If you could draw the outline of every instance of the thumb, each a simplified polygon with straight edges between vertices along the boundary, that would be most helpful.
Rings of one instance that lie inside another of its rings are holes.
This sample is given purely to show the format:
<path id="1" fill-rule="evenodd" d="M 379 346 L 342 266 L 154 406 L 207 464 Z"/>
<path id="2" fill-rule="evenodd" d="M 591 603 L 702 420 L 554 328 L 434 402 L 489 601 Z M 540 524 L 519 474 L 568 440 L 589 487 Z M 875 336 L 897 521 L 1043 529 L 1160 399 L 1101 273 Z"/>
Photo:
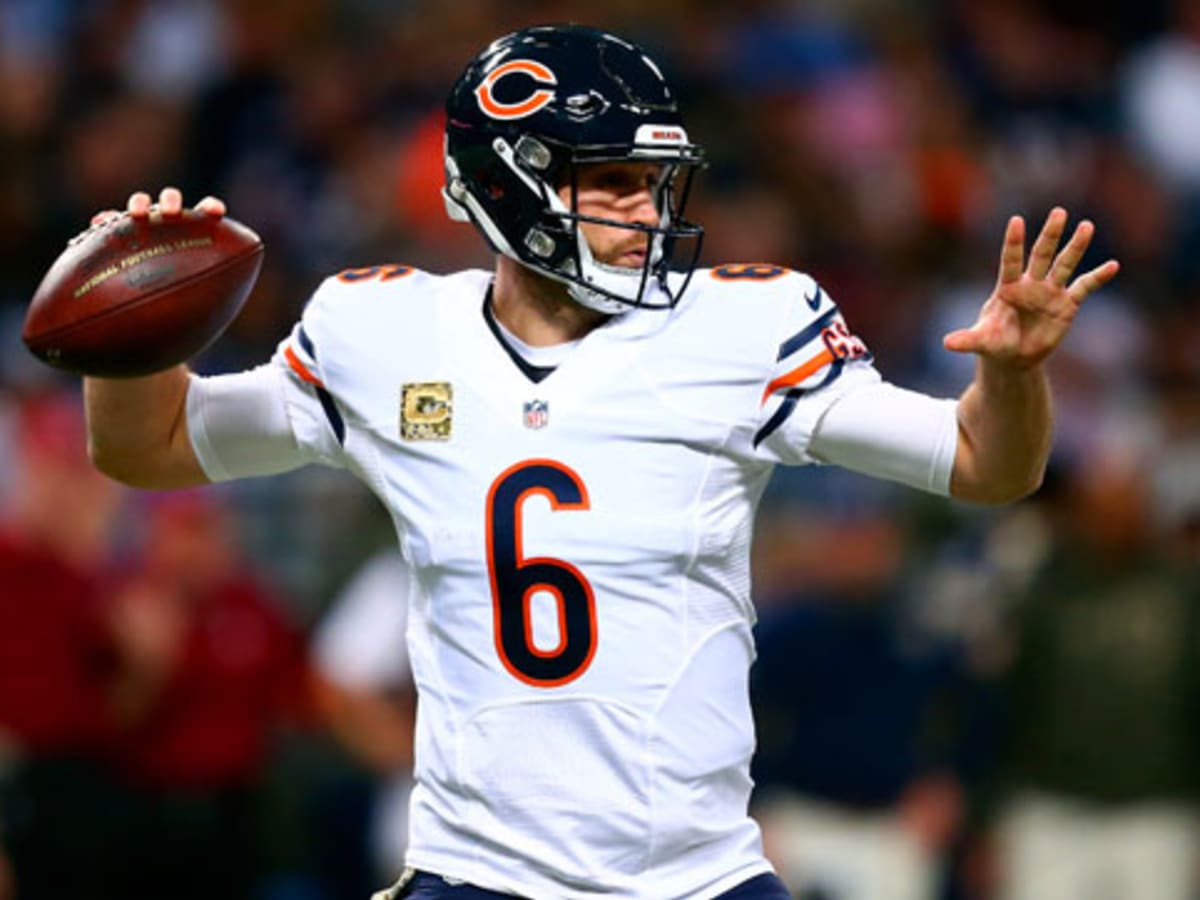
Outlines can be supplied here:
<path id="1" fill-rule="evenodd" d="M 978 352 L 983 346 L 982 336 L 978 330 L 973 328 L 955 330 L 943 336 L 943 347 L 949 351 L 961 353 L 971 353 Z"/>

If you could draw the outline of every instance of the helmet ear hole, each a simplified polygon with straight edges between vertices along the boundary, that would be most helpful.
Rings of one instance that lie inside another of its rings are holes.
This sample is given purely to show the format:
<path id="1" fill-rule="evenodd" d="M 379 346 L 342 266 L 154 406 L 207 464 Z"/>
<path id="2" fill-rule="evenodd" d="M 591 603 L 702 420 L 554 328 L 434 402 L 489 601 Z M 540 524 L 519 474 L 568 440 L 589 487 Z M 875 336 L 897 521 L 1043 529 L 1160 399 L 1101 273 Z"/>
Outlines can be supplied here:
<path id="1" fill-rule="evenodd" d="M 498 160 L 493 159 L 488 161 L 485 165 L 481 167 L 476 177 L 477 184 L 490 199 L 494 201 L 502 200 L 507 192 L 505 183 L 507 174 L 502 163 Z"/>

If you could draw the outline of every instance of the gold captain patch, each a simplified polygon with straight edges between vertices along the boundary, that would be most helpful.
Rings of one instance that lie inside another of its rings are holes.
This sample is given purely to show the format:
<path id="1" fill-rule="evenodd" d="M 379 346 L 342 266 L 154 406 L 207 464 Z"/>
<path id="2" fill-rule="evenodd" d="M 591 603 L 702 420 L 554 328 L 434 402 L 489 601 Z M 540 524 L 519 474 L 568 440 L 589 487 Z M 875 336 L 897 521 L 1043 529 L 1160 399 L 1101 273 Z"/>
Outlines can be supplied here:
<path id="1" fill-rule="evenodd" d="M 452 419 L 452 385 L 448 382 L 405 383 L 402 388 L 400 427 L 400 435 L 403 440 L 447 440 L 451 437 Z"/>

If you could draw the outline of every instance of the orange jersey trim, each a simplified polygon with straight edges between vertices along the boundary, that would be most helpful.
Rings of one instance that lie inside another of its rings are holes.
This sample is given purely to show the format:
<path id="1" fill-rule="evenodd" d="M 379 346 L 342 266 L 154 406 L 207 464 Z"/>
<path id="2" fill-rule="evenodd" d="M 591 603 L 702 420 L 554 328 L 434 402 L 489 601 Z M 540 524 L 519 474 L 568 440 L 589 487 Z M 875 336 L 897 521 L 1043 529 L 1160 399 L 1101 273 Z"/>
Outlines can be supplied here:
<path id="1" fill-rule="evenodd" d="M 759 404 L 765 403 L 769 396 L 780 388 L 791 387 L 803 381 L 813 374 L 834 361 L 834 355 L 826 348 L 797 368 L 773 380 L 765 388 Z"/>
<path id="2" fill-rule="evenodd" d="M 300 360 L 291 347 L 285 347 L 284 355 L 289 365 L 301 380 L 307 383 L 312 384 L 318 387 L 324 388 L 323 382 L 311 373 Z"/>

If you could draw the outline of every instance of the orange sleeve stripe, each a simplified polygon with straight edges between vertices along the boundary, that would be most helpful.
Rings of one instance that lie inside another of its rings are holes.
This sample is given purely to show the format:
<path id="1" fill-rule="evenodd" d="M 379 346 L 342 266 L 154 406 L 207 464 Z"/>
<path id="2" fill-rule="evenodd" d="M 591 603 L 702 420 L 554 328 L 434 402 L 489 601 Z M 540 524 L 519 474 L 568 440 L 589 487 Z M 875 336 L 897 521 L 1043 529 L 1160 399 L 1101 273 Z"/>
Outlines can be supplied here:
<path id="1" fill-rule="evenodd" d="M 319 387 L 324 387 L 323 382 L 312 374 L 304 365 L 296 355 L 290 346 L 285 348 L 284 355 L 293 371 L 304 381 Z"/>
<path id="2" fill-rule="evenodd" d="M 797 368 L 773 380 L 765 388 L 759 404 L 765 403 L 769 396 L 781 388 L 791 387 L 803 381 L 825 366 L 833 362 L 835 356 L 827 349 L 825 349 Z"/>

